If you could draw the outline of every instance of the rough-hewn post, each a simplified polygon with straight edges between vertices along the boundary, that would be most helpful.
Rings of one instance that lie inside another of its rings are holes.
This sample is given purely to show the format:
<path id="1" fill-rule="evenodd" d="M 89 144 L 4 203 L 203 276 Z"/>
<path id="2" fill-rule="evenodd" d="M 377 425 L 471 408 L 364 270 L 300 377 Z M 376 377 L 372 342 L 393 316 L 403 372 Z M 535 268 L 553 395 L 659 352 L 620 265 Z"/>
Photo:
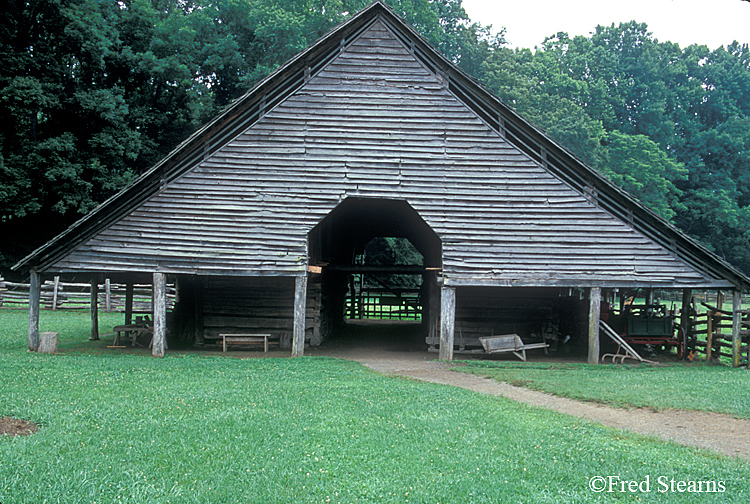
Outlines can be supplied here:
<path id="1" fill-rule="evenodd" d="M 690 341 L 691 331 L 692 326 L 691 321 L 691 313 L 692 289 L 683 289 L 682 294 L 682 303 L 680 323 L 680 327 L 685 337 L 685 341 Z M 687 357 L 688 348 L 684 348 L 684 355 L 686 359 Z"/>
<path id="2" fill-rule="evenodd" d="M 741 358 L 741 345 L 742 341 L 741 332 L 742 308 L 742 303 L 741 290 L 733 290 L 733 315 L 732 338 L 732 367 L 739 367 Z"/>
<path id="3" fill-rule="evenodd" d="M 94 341 L 99 340 L 98 311 L 98 278 L 95 274 L 91 279 L 90 298 L 90 307 L 91 329 L 90 341 Z"/>
<path id="4" fill-rule="evenodd" d="M 588 364 L 598 364 L 600 359 L 600 341 L 599 334 L 601 298 L 601 287 L 591 287 L 589 294 L 589 315 L 588 338 Z"/>
<path id="5" fill-rule="evenodd" d="M 111 283 L 109 278 L 105 278 L 105 312 L 110 314 L 111 310 Z"/>
<path id="6" fill-rule="evenodd" d="M 291 357 L 301 357 L 304 351 L 305 333 L 305 318 L 307 290 L 307 275 L 295 277 L 294 315 L 293 336 Z"/>
<path id="7" fill-rule="evenodd" d="M 37 351 L 39 344 L 39 317 L 41 294 L 41 284 L 39 276 L 35 270 L 30 270 L 29 310 L 28 325 L 28 347 L 29 351 Z"/>
<path id="8" fill-rule="evenodd" d="M 439 330 L 438 326 L 441 306 L 441 295 L 440 287 L 437 282 L 437 273 L 433 271 L 424 276 L 429 280 L 427 291 L 428 293 L 428 330 L 429 344 L 431 348 L 434 348 L 435 342 L 434 338 L 438 336 Z"/>
<path id="9" fill-rule="evenodd" d="M 713 327 L 713 319 L 715 312 L 710 310 L 706 312 L 707 318 L 707 326 L 706 333 L 707 331 L 706 342 L 706 360 L 711 361 L 713 357 L 713 339 L 714 334 Z"/>
<path id="10" fill-rule="evenodd" d="M 166 343 L 166 275 L 163 273 L 153 273 L 153 298 L 152 302 L 153 310 L 153 327 L 152 350 L 152 355 L 156 357 L 162 357 L 165 355 Z"/>
<path id="11" fill-rule="evenodd" d="M 440 339 L 439 358 L 443 360 L 453 360 L 455 324 L 456 293 L 454 287 L 447 286 L 443 286 L 441 290 L 441 322 Z"/>

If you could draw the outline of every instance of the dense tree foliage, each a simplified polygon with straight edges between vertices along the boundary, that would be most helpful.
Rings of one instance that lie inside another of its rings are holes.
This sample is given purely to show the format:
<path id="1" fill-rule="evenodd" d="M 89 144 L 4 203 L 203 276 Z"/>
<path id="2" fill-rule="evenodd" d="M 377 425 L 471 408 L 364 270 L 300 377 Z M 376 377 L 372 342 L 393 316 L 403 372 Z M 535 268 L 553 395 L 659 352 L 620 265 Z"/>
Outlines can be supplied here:
<path id="1" fill-rule="evenodd" d="M 3 16 L 0 20 L 0 233 L 6 238 L 0 248 L 0 267 L 4 268 L 106 199 L 157 161 L 208 119 L 297 52 L 368 4 L 368 0 L 0 0 Z M 389 4 L 453 62 L 482 81 L 491 90 L 584 161 L 636 196 L 645 204 L 750 273 L 750 48 L 737 42 L 712 51 L 702 46 L 685 47 L 655 40 L 644 25 L 636 22 L 599 27 L 588 37 L 559 33 L 543 41 L 535 50 L 506 48 L 502 35 L 468 20 L 459 0 L 389 0 Z"/>

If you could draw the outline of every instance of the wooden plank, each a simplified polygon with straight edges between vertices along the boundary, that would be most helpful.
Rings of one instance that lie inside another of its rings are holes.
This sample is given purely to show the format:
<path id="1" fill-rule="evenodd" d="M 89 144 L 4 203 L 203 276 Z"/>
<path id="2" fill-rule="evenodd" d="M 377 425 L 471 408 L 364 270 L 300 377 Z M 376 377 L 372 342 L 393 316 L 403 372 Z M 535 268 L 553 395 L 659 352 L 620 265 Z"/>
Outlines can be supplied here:
<path id="1" fill-rule="evenodd" d="M 41 287 L 39 274 L 33 268 L 30 272 L 29 304 L 28 331 L 28 347 L 29 351 L 37 351 L 39 344 L 39 317 L 40 307 Z"/>
<path id="2" fill-rule="evenodd" d="M 295 277 L 294 312 L 293 340 L 291 357 L 301 357 L 304 351 L 305 333 L 305 317 L 307 293 L 307 275 Z"/>
<path id="3" fill-rule="evenodd" d="M 444 285 L 441 289 L 441 322 L 440 339 L 439 358 L 442 360 L 453 360 L 453 356 L 455 332 L 456 294 L 455 288 Z"/>
<path id="4" fill-rule="evenodd" d="M 589 303 L 588 326 L 588 364 L 599 364 L 600 358 L 600 340 L 599 335 L 600 325 L 601 287 L 592 287 L 589 291 Z"/>
<path id="5" fill-rule="evenodd" d="M 152 355 L 156 357 L 162 357 L 165 355 L 166 345 L 166 274 L 154 271 L 153 276 L 153 325 L 152 350 Z"/>

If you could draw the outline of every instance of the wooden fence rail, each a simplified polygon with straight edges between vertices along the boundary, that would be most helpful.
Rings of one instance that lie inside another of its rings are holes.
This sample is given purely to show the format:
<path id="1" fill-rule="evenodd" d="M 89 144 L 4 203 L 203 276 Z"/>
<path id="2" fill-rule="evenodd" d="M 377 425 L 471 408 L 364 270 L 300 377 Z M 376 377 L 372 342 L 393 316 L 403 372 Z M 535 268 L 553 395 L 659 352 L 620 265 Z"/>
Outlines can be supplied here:
<path id="1" fill-rule="evenodd" d="M 41 287 L 41 308 L 49 310 L 90 310 L 91 298 L 91 285 L 87 283 L 68 283 L 60 281 L 58 276 L 54 280 L 46 280 Z M 98 303 L 101 310 L 107 312 L 125 312 L 126 285 L 113 283 L 108 280 L 98 286 Z M 9 282 L 0 277 L 0 307 L 27 307 L 29 298 L 29 284 L 23 283 Z M 133 313 L 152 313 L 152 286 L 148 284 L 135 284 L 133 292 Z M 168 310 L 173 307 L 176 292 L 174 283 L 167 286 Z"/>
<path id="2" fill-rule="evenodd" d="M 695 341 L 695 351 L 705 355 L 706 359 L 717 359 L 721 357 L 732 358 L 733 338 L 731 333 L 733 328 L 733 317 L 725 312 L 709 310 L 694 316 L 691 323 L 690 332 Z M 743 317 L 740 322 L 741 329 L 740 334 L 741 340 L 739 348 L 740 352 L 740 366 L 748 366 L 748 352 L 750 348 L 750 322 L 746 313 L 742 312 Z"/>

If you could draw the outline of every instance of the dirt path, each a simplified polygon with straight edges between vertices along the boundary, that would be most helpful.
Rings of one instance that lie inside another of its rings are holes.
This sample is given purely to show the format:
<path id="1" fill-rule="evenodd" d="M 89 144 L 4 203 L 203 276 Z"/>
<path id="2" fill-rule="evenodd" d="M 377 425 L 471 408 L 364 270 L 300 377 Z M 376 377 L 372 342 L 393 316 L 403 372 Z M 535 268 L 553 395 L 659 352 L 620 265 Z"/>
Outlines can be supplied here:
<path id="1" fill-rule="evenodd" d="M 573 400 L 510 385 L 490 379 L 451 370 L 452 365 L 435 360 L 435 355 L 422 352 L 411 352 L 375 351 L 368 349 L 358 352 L 346 351 L 325 353 L 329 356 L 355 360 L 372 369 L 385 374 L 408 377 L 428 382 L 455 386 L 482 393 L 504 397 L 534 406 L 550 409 L 616 428 L 673 441 L 680 444 L 714 451 L 726 455 L 750 460 L 750 420 L 738 419 L 723 414 L 676 410 L 669 410 L 657 412 L 641 408 L 628 410 Z"/>

